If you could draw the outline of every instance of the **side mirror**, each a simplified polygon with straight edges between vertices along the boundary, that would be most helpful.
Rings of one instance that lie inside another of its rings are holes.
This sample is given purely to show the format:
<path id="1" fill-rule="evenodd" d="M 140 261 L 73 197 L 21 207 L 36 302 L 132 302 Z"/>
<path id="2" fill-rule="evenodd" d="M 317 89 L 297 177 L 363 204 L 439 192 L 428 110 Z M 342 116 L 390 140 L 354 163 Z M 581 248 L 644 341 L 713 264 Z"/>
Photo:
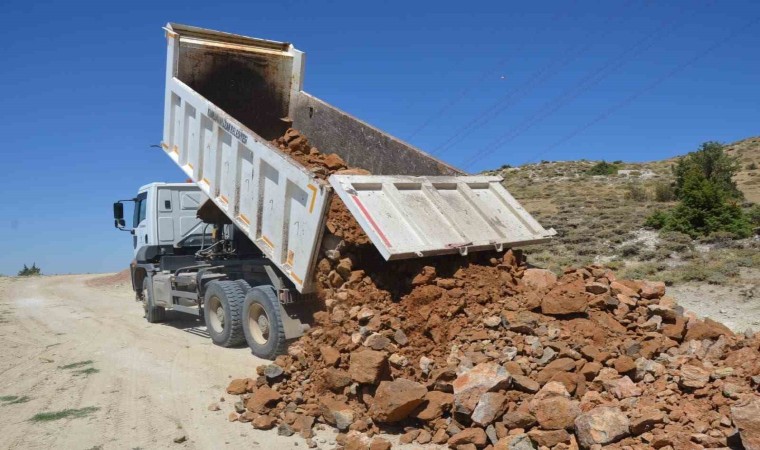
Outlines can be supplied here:
<path id="1" fill-rule="evenodd" d="M 125 225 L 123 204 L 120 202 L 116 202 L 113 204 L 113 208 L 114 226 L 117 228 L 123 228 Z"/>
<path id="2" fill-rule="evenodd" d="M 123 204 L 120 202 L 115 202 L 113 205 L 113 209 L 114 219 L 117 220 L 123 220 L 124 213 Z"/>

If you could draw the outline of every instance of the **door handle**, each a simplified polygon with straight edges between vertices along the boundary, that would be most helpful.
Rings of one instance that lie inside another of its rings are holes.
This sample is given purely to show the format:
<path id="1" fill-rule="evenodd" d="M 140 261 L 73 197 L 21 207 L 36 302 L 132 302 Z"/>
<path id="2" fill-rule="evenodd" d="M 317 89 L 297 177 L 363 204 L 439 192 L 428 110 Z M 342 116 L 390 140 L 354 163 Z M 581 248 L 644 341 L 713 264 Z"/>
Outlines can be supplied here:
<path id="1" fill-rule="evenodd" d="M 148 239 L 147 234 L 145 235 L 144 236 L 144 241 L 147 245 Z"/>

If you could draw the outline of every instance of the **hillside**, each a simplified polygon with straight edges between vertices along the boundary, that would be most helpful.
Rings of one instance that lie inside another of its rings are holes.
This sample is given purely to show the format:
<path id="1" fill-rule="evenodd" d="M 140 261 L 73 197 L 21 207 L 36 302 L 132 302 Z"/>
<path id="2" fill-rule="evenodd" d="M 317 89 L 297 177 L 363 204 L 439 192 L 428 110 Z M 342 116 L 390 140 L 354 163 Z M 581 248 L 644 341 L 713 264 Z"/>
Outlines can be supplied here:
<path id="1" fill-rule="evenodd" d="M 727 153 L 738 158 L 741 164 L 741 169 L 735 178 L 739 187 L 744 194 L 747 201 L 760 205 L 760 136 L 742 140 L 729 145 L 727 149 Z"/>
<path id="2" fill-rule="evenodd" d="M 675 159 L 645 163 L 631 163 L 617 162 L 611 175 L 588 175 L 589 171 L 598 161 L 567 161 L 545 162 L 489 172 L 503 176 L 508 190 L 546 227 L 552 227 L 559 233 L 552 243 L 528 248 L 529 262 L 560 272 L 563 268 L 595 262 L 604 263 L 621 271 L 626 276 L 636 278 L 646 277 L 662 280 L 669 284 L 680 284 L 688 282 L 705 282 L 717 285 L 731 285 L 759 284 L 756 270 L 760 265 L 760 254 L 757 240 L 749 239 L 734 241 L 721 236 L 695 241 L 679 233 L 659 233 L 644 228 L 644 221 L 654 210 L 672 207 L 674 203 L 668 196 L 668 187 L 673 181 L 671 167 Z M 760 193 L 760 138 L 754 137 L 728 145 L 728 152 L 740 159 L 742 166 L 736 180 L 749 202 L 759 202 Z"/>

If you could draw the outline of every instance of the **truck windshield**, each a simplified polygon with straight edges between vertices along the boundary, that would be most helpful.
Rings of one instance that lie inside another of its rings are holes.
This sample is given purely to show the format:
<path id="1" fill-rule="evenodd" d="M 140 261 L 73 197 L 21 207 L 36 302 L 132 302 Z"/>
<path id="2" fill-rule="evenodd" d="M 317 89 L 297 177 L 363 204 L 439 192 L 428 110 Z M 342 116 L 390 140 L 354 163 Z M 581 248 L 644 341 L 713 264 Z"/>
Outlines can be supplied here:
<path id="1" fill-rule="evenodd" d="M 136 198 L 134 210 L 133 221 L 133 228 L 137 228 L 140 223 L 146 218 L 147 204 L 147 192 L 139 193 Z"/>

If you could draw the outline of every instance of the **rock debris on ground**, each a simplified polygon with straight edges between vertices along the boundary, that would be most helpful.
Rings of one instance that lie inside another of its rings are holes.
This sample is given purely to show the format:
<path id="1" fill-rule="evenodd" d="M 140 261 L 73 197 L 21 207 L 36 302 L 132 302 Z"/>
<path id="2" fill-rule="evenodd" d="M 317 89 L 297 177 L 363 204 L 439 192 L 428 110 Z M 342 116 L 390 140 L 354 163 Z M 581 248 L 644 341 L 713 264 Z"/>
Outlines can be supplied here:
<path id="1" fill-rule="evenodd" d="M 401 443 L 446 445 L 458 449 L 564 449 L 612 447 L 634 449 L 687 449 L 733 447 L 760 450 L 760 333 L 736 335 L 719 322 L 698 319 L 667 296 L 664 283 L 618 279 L 612 271 L 598 265 L 568 269 L 560 277 L 543 269 L 529 267 L 518 251 L 390 262 L 384 261 L 365 240 L 344 240 L 339 250 L 327 250 L 318 264 L 317 280 L 325 309 L 315 314 L 315 325 L 270 366 L 259 367 L 256 374 L 231 381 L 226 392 L 239 396 L 229 420 L 288 435 L 298 433 L 311 448 L 319 445 L 312 439 L 315 427 L 327 425 L 338 429 L 337 443 L 345 449 L 389 449 L 392 444 L 380 434 L 397 434 Z M 349 170 L 337 155 L 321 155 L 294 129 L 274 143 L 307 167 L 325 176 L 337 170 Z"/>

